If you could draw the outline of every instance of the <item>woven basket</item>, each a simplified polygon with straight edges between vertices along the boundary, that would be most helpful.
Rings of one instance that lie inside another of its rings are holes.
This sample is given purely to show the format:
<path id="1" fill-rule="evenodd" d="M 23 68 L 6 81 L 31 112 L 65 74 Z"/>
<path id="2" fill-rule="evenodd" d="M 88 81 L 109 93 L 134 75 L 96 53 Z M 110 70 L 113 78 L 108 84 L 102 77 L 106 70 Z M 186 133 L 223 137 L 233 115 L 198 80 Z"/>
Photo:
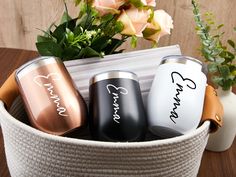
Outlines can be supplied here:
<path id="1" fill-rule="evenodd" d="M 70 177 L 77 176 L 100 177 L 131 176 L 150 177 L 154 176 L 167 177 L 193 177 L 197 176 L 203 152 L 207 143 L 210 123 L 207 121 L 200 127 L 196 130 L 188 134 L 170 139 L 131 143 L 121 143 L 103 142 L 55 136 L 42 132 L 26 124 L 27 117 L 24 112 L 23 105 L 20 99 L 16 99 L 9 112 L 5 109 L 2 101 L 0 101 L 0 121 L 4 139 L 4 143 L 7 162 L 11 176 L 16 177 Z M 181 54 L 177 45 L 172 47 L 148 50 L 143 53 L 137 52 L 111 56 L 111 59 L 105 57 L 102 61 L 94 59 L 73 61 L 65 63 L 76 85 L 86 100 L 88 100 L 88 78 L 101 70 L 114 69 L 126 69 L 134 72 L 138 74 L 144 100 L 150 88 L 158 63 L 160 63 L 162 57 L 168 54 Z M 150 62 L 147 62 L 147 54 L 148 54 Z"/>
<path id="2" fill-rule="evenodd" d="M 79 176 L 100 177 L 131 176 L 150 177 L 154 176 L 167 177 L 192 177 L 197 176 L 202 156 L 204 150 L 208 139 L 209 123 L 208 121 L 196 130 L 191 133 L 171 139 L 132 143 L 120 143 L 102 142 L 69 138 L 56 136 L 44 133 L 33 128 L 19 121 L 26 118 L 22 109 L 22 103 L 17 99 L 10 112 L 14 117 L 9 114 L 5 109 L 2 102 L 0 102 L 0 120 L 3 133 L 6 157 L 10 173 L 12 177 L 68 177 Z"/>

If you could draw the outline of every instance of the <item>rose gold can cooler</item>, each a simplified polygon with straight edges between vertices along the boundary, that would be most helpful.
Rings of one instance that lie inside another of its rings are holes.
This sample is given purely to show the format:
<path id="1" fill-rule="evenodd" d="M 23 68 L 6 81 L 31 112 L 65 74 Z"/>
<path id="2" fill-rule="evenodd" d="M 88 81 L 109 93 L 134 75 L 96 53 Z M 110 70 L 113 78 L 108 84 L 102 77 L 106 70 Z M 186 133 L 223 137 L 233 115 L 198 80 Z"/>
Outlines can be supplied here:
<path id="1" fill-rule="evenodd" d="M 87 110 L 86 105 L 82 97 L 76 88 L 71 77 L 70 76 L 63 63 L 60 59 L 53 57 L 40 57 L 27 63 L 19 68 L 16 73 L 16 80 L 18 84 L 21 96 L 22 96 L 29 119 L 32 125 L 36 128 L 45 132 L 52 134 L 58 135 L 62 135 L 68 133 L 77 128 L 85 125 L 87 114 Z"/>

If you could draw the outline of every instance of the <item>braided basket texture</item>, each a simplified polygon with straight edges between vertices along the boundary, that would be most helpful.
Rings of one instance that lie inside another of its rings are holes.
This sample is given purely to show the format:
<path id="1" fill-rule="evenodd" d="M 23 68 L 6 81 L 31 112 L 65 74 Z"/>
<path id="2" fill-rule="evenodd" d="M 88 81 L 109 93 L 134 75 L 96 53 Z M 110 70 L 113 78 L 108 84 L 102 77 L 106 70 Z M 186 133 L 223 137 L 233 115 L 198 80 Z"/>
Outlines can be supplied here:
<path id="1" fill-rule="evenodd" d="M 16 119 L 24 119 L 25 116 L 22 110 L 22 103 L 18 100 L 10 111 L 14 118 L 5 110 L 2 101 L 0 105 L 0 120 L 3 132 L 5 149 L 7 161 L 10 173 L 12 177 L 71 177 L 75 176 L 102 177 L 131 176 L 150 177 L 154 176 L 167 177 L 192 177 L 197 176 L 203 152 L 205 148 L 208 138 L 209 122 L 205 122 L 201 127 L 191 133 L 171 139 L 132 143 L 122 143 L 100 142 L 62 137 L 47 134 L 37 130 Z"/>
<path id="2" fill-rule="evenodd" d="M 0 121 L 4 139 L 5 152 L 10 173 L 12 177 L 77 177 L 81 176 L 94 177 L 116 177 L 120 176 L 125 177 L 150 177 L 154 176 L 165 177 L 193 177 L 197 176 L 203 152 L 207 142 L 210 122 L 206 122 L 196 130 L 188 134 L 169 139 L 130 143 L 123 143 L 101 142 L 89 140 L 61 137 L 48 134 L 35 129 L 27 124 L 27 117 L 24 111 L 22 102 L 17 98 L 9 112 L 6 111 L 2 102 L 0 100 Z M 88 80 L 94 74 L 111 69 L 124 69 L 135 72 L 139 76 L 140 84 L 144 100 L 144 103 L 154 77 L 157 65 L 160 63 L 162 57 L 168 54 L 180 54 L 179 46 L 171 46 L 171 47 L 148 50 L 141 52 L 136 52 L 119 55 L 115 55 L 102 60 L 92 59 L 72 61 L 65 64 L 82 95 L 88 102 Z"/>

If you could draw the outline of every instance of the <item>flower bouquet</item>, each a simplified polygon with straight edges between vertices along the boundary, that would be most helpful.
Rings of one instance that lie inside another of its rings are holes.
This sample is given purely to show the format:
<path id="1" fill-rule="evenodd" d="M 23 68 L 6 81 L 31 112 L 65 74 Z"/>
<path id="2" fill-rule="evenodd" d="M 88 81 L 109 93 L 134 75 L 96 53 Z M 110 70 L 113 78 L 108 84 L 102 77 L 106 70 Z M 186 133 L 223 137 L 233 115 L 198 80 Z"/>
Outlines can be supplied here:
<path id="1" fill-rule="evenodd" d="M 41 55 L 54 56 L 58 57 L 65 61 L 66 60 L 95 57 L 102 57 L 105 55 L 120 53 L 124 50 L 119 47 L 129 38 L 131 38 L 131 46 L 135 48 L 138 38 L 143 38 L 153 42 L 153 46 L 155 46 L 161 37 L 170 33 L 173 26 L 173 21 L 170 15 L 169 15 L 163 10 L 153 10 L 156 6 L 155 0 L 89 0 L 85 1 L 81 0 L 76 0 L 74 5 L 80 7 L 79 15 L 74 19 L 70 16 L 65 2 L 65 11 L 58 26 L 53 22 L 46 31 L 42 30 L 43 34 L 37 37 L 36 47 Z"/>

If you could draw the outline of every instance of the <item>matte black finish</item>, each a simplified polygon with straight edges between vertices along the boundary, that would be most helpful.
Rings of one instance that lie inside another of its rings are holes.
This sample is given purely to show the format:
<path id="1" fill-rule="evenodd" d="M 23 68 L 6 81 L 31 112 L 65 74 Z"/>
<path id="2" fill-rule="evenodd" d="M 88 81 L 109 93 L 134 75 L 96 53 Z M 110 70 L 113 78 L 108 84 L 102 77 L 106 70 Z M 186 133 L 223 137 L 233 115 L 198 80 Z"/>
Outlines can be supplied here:
<path id="1" fill-rule="evenodd" d="M 114 78 L 100 81 L 91 85 L 90 86 L 90 102 L 89 111 L 90 117 L 89 121 L 90 125 L 90 129 L 93 137 L 97 140 L 122 142 L 131 141 L 138 141 L 144 139 L 147 125 L 146 120 L 146 115 L 142 99 L 139 83 L 134 80 L 122 78 Z"/>

